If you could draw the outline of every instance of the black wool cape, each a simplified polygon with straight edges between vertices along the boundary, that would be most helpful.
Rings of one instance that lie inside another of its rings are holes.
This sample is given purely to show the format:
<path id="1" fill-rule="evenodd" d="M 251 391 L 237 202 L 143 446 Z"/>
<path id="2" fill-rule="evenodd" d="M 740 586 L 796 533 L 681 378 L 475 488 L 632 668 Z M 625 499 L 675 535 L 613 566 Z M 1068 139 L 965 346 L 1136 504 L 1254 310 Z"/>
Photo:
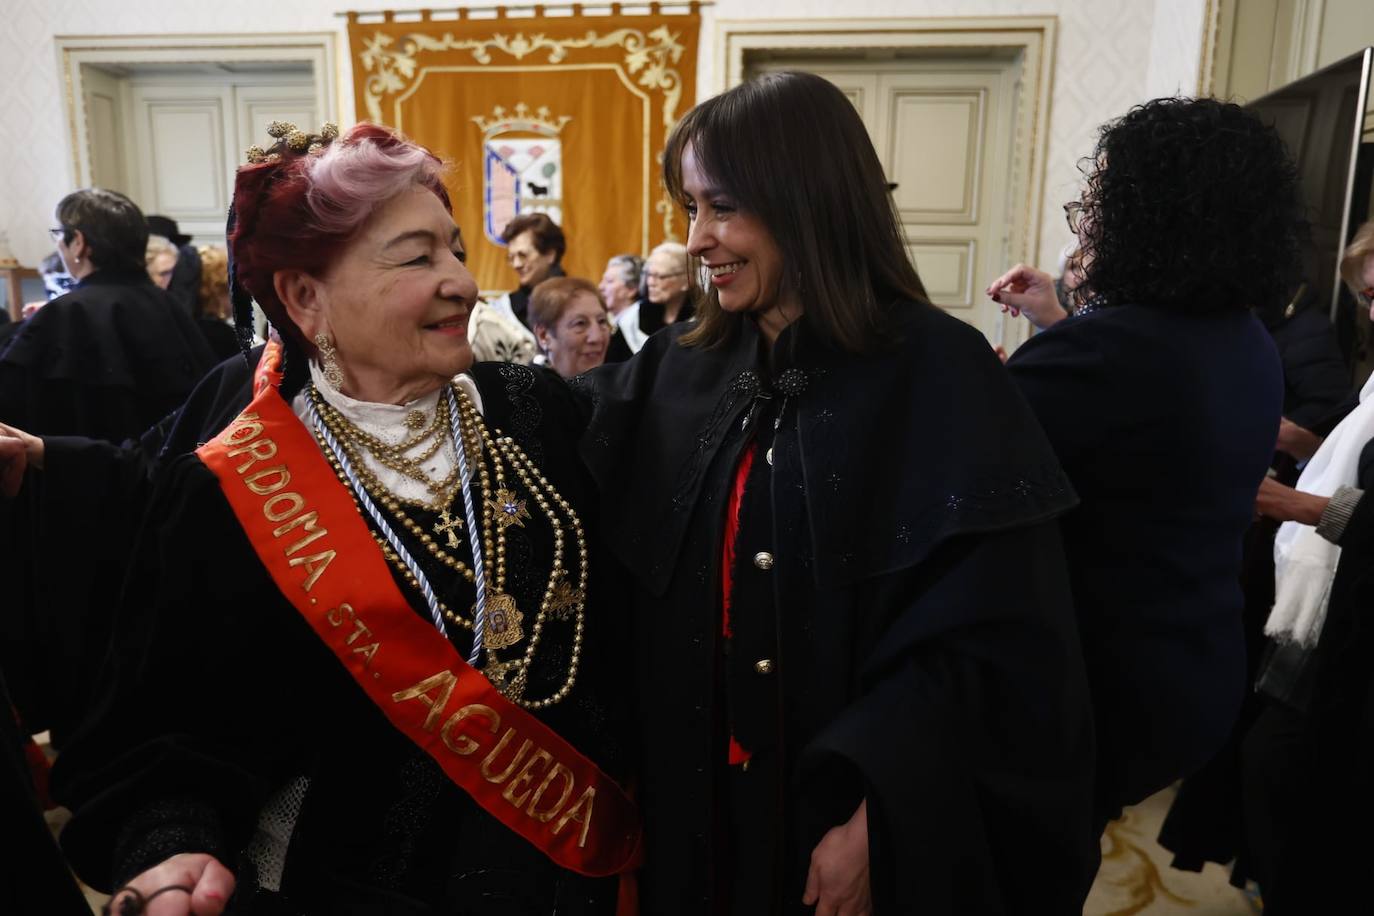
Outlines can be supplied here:
<path id="1" fill-rule="evenodd" d="M 800 320 L 781 335 L 769 358 L 750 320 L 723 347 L 684 347 L 679 326 L 653 336 L 636 358 L 587 376 L 596 408 L 581 450 L 602 490 L 605 533 L 634 580 L 633 656 L 647 857 L 641 880 L 642 911 L 660 916 L 737 911 L 740 900 L 727 900 L 730 869 L 765 888 L 776 912 L 799 913 L 809 854 L 826 829 L 847 819 L 867 799 L 875 913 L 1079 913 L 1099 857 L 1090 823 L 1093 740 L 1088 696 L 1055 517 L 1074 504 L 1074 495 L 1036 421 L 981 335 L 931 306 L 900 302 L 890 308 L 889 347 L 860 357 L 831 350 Z M 774 558 L 760 602 L 732 601 L 731 620 L 751 620 L 746 672 L 759 654 L 773 663 L 753 682 L 727 676 L 721 626 L 721 559 L 727 499 L 740 456 L 757 431 L 754 410 L 765 402 L 777 417 L 767 495 L 771 531 L 740 530 L 740 544 L 767 543 Z M 728 772 L 723 706 L 765 710 L 778 741 L 780 854 L 771 861 L 750 861 L 750 843 L 722 828 Z"/>

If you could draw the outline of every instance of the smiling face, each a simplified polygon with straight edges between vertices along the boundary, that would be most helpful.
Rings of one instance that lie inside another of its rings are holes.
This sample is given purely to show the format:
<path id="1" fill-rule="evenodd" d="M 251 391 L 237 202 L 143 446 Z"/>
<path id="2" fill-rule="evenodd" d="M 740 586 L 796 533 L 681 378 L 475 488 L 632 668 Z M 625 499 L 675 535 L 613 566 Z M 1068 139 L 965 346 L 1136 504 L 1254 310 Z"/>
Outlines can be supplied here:
<path id="1" fill-rule="evenodd" d="M 508 243 L 507 256 L 508 262 L 517 275 L 521 287 L 531 288 L 547 278 L 556 261 L 556 252 L 552 249 L 545 253 L 538 252 L 533 232 L 528 229 L 518 235 Z"/>
<path id="2" fill-rule="evenodd" d="M 690 254 L 700 259 L 709 274 L 711 285 L 716 289 L 720 306 L 725 312 L 753 314 L 767 337 L 774 339 L 784 326 L 801 315 L 801 308 L 794 296 L 783 290 L 783 254 L 769 229 L 756 217 L 739 209 L 731 196 L 715 186 L 698 164 L 693 147 L 689 144 L 684 149 L 681 162 L 682 186 L 691 223 L 687 247 Z"/>
<path id="3" fill-rule="evenodd" d="M 570 378 L 601 365 L 604 361 L 611 334 L 611 328 L 608 313 L 596 296 L 586 291 L 573 294 L 553 327 L 536 326 L 536 336 L 541 347 L 545 350 L 551 366 L 564 378 Z"/>
<path id="4" fill-rule="evenodd" d="M 439 388 L 470 365 L 473 358 L 467 335 L 468 316 L 478 293 L 475 281 L 464 264 L 465 253 L 458 228 L 435 194 L 416 185 L 377 208 L 321 279 L 301 275 L 301 296 L 284 297 L 292 318 L 310 340 L 320 331 L 331 337 L 345 379 L 344 392 L 359 400 L 400 405 Z"/>

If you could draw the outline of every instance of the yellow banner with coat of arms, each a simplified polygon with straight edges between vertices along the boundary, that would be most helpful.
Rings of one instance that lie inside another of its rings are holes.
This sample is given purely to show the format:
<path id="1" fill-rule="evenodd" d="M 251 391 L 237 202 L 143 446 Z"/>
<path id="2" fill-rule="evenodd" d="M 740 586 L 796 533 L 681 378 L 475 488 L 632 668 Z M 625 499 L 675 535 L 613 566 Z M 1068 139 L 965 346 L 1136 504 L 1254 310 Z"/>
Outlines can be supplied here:
<path id="1" fill-rule="evenodd" d="M 656 243 L 685 237 L 685 223 L 663 190 L 660 174 L 663 149 L 671 129 L 695 101 L 696 54 L 700 18 L 694 2 L 686 14 L 663 14 L 654 3 L 648 16 L 621 15 L 616 3 L 610 15 L 575 15 L 507 18 L 505 8 L 495 8 L 495 18 L 472 18 L 462 9 L 458 19 L 397 21 L 388 13 L 378 22 L 363 22 L 355 12 L 348 16 L 358 118 L 393 126 L 452 164 L 448 185 L 468 251 L 468 264 L 483 291 L 508 290 L 517 284 L 499 236 L 509 220 L 522 213 L 544 212 L 563 227 L 569 246 L 562 265 L 569 275 L 599 280 L 608 257 L 621 253 L 646 254 Z"/>

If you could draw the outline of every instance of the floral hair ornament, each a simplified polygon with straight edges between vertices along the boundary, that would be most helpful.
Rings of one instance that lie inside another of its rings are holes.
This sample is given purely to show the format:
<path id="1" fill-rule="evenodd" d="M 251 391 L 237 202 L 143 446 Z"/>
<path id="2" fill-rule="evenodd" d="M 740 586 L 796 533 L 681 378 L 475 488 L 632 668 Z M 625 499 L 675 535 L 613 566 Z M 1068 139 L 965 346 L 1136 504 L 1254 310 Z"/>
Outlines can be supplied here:
<path id="1" fill-rule="evenodd" d="M 266 132 L 277 141 L 267 149 L 257 145 L 250 146 L 245 154 L 248 164 L 276 164 L 290 154 L 321 155 L 330 143 L 339 136 L 339 127 L 327 121 L 317 134 L 310 134 L 285 121 L 274 121 L 269 124 Z"/>

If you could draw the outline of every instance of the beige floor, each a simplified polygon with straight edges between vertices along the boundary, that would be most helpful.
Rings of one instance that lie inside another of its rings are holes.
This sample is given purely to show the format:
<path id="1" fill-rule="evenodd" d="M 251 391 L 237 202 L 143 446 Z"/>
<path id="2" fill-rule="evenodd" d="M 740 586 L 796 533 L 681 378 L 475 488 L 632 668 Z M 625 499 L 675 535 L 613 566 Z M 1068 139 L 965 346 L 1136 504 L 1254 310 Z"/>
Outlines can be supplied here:
<path id="1" fill-rule="evenodd" d="M 1084 908 L 1084 916 L 1170 916 L 1175 913 L 1196 916 L 1255 916 L 1260 910 L 1246 895 L 1229 884 L 1227 869 L 1209 863 L 1200 874 L 1170 868 L 1171 854 L 1154 841 L 1174 796 L 1174 789 L 1169 789 L 1126 811 L 1123 817 L 1109 826 L 1102 840 L 1102 865 Z"/>

